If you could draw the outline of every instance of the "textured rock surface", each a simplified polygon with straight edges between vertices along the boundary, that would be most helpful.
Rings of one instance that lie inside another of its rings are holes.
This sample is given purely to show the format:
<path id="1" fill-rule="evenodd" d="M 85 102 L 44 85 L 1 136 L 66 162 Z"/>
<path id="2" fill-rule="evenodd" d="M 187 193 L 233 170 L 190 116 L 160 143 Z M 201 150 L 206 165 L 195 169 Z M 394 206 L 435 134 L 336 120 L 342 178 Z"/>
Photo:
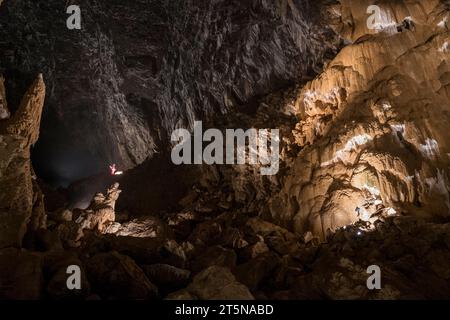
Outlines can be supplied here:
<path id="1" fill-rule="evenodd" d="M 155 264 L 153 265 L 144 266 L 143 270 L 151 282 L 155 284 L 162 290 L 170 292 L 183 287 L 187 285 L 189 281 L 191 272 L 188 270 L 177 268 L 169 265 L 163 264 Z"/>
<path id="2" fill-rule="evenodd" d="M 99 293 L 106 299 L 148 299 L 155 298 L 158 294 L 158 290 L 148 279 L 142 270 L 135 263 L 131 258 L 121 255 L 116 252 L 98 254 L 90 259 L 87 267 L 89 277 L 93 279 L 92 285 L 94 290 Z"/>
<path id="3" fill-rule="evenodd" d="M 12 95 L 23 85 L 23 79 L 37 70 L 43 71 L 49 88 L 47 99 L 48 108 L 44 120 L 44 129 L 38 151 L 52 167 L 59 178 L 74 179 L 103 169 L 114 162 L 126 169 L 144 161 L 156 147 L 167 148 L 167 138 L 173 128 L 192 125 L 194 119 L 203 119 L 225 112 L 231 107 L 247 103 L 255 97 L 315 75 L 319 71 L 324 60 L 332 58 L 336 49 L 336 38 L 321 18 L 320 1 L 293 0 L 287 1 L 246 0 L 190 1 L 135 0 L 124 3 L 116 1 L 79 1 L 83 19 L 80 32 L 65 29 L 67 15 L 64 1 L 51 0 L 42 5 L 33 1 L 6 1 L 0 10 L 0 67 L 9 74 L 8 87 L 15 89 Z M 14 51 L 8 44 L 14 42 Z"/>
<path id="4" fill-rule="evenodd" d="M 0 299 L 13 300 L 33 300 L 41 298 L 43 285 L 42 262 L 38 255 L 15 248 L 0 249 Z"/>
<path id="5" fill-rule="evenodd" d="M 191 295 L 190 298 L 194 297 L 205 300 L 254 300 L 254 298 L 246 287 L 237 281 L 229 269 L 217 266 L 213 266 L 207 269 L 206 269 L 194 277 L 193 282 L 186 288 L 187 293 L 180 292 L 174 293 L 169 299 L 175 298 L 176 299 L 181 297 L 182 299 Z"/>
<path id="6" fill-rule="evenodd" d="M 97 230 L 102 233 L 105 233 L 107 229 L 115 220 L 115 204 L 120 194 L 119 185 L 120 184 L 116 183 L 107 190 L 106 195 L 100 193 L 96 194 L 93 200 L 90 205 L 75 221 L 78 225 L 79 223 L 81 229 Z"/>
<path id="7" fill-rule="evenodd" d="M 78 257 L 72 252 L 61 251 L 46 252 L 44 256 L 44 275 L 47 280 L 46 293 L 49 298 L 55 300 L 81 300 L 85 299 L 89 296 L 91 288 L 90 283 L 88 282 L 86 269 Z M 69 266 L 80 266 L 80 289 L 74 290 L 69 290 L 67 286 L 67 282 L 69 274 L 67 272 Z"/>
<path id="8" fill-rule="evenodd" d="M 6 93 L 4 85 L 4 79 L 1 75 L 0 77 L 0 120 L 6 119 L 10 117 L 10 113 L 7 104 Z"/>
<path id="9" fill-rule="evenodd" d="M 356 42 L 344 48 L 319 77 L 300 90 L 296 102 L 296 111 L 300 120 L 294 129 L 295 142 L 302 150 L 295 159 L 279 197 L 271 201 L 271 213 L 276 220 L 300 233 L 310 231 L 324 239 L 326 232 L 354 222 L 360 217 L 370 221 L 373 214 L 386 215 L 403 212 L 427 218 L 446 219 L 450 216 L 449 187 L 449 147 L 448 130 L 450 103 L 448 76 L 450 71 L 448 61 L 450 53 L 447 49 L 450 34 L 446 26 L 440 22 L 449 17 L 449 8 L 444 1 L 412 2 L 380 5 L 392 20 L 385 22 L 391 26 L 378 30 L 368 30 L 364 21 L 370 1 L 351 2 L 342 1 L 342 5 L 335 8 L 339 18 L 335 26 L 347 40 Z M 406 29 L 396 28 L 407 16 L 413 20 L 413 27 Z"/>
<path id="10" fill-rule="evenodd" d="M 33 183 L 34 175 L 30 159 L 30 147 L 35 144 L 39 136 L 39 128 L 45 93 L 45 87 L 42 76 L 39 75 L 24 96 L 18 110 L 8 119 L 0 120 L 0 248 L 11 246 L 21 246 L 22 239 L 26 232 L 29 221 L 33 214 L 32 226 L 34 230 L 41 226 L 44 213 L 42 208 L 43 202 L 41 197 L 38 193 L 37 186 Z M 0 81 L 0 93 L 4 91 Z"/>
<path id="11" fill-rule="evenodd" d="M 358 235 L 356 228 L 341 229 L 330 239 L 328 244 L 321 246 L 319 253 L 307 265 L 312 271 L 299 276 L 296 281 L 290 282 L 291 290 L 277 292 L 273 297 L 288 299 L 322 298 L 339 299 L 449 299 L 449 287 L 448 274 L 440 268 L 450 263 L 450 259 L 445 241 L 449 231 L 449 224 L 441 225 L 424 223 L 421 219 L 398 217 L 389 219 L 384 223 L 380 224 L 375 231 Z M 367 275 L 366 270 L 369 265 L 379 265 L 382 271 L 382 289 L 371 291 L 366 288 Z"/>

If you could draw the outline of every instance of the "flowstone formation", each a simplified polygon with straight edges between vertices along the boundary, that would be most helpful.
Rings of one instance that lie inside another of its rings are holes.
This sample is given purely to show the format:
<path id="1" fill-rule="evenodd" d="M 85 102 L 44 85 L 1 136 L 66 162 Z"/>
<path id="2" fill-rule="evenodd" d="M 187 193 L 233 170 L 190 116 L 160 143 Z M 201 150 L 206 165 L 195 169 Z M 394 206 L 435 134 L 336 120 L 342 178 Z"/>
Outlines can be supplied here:
<path id="1" fill-rule="evenodd" d="M 300 119 L 293 132 L 295 143 L 302 149 L 294 161 L 279 195 L 271 201 L 271 213 L 274 219 L 300 233 L 312 232 L 323 240 L 328 232 L 355 222 L 360 218 L 373 223 L 378 217 L 401 214 L 444 221 L 450 217 L 449 186 L 449 142 L 448 125 L 450 117 L 449 47 L 450 35 L 446 22 L 449 17 L 449 4 L 443 1 L 379 3 L 384 23 L 373 30 L 369 30 L 365 22 L 369 1 L 352 2 L 342 1 L 331 10 L 335 16 L 333 28 L 351 45 L 346 46 L 318 77 L 299 90 L 294 109 Z"/>

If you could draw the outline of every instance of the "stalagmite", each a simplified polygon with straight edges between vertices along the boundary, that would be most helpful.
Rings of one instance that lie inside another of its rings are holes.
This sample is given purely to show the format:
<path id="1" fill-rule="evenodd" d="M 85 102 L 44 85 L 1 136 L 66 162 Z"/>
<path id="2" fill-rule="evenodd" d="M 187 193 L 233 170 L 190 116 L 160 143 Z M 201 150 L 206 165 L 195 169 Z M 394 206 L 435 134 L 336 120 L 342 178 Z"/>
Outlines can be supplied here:
<path id="1" fill-rule="evenodd" d="M 39 136 L 39 129 L 45 94 L 45 86 L 42 75 L 40 74 L 25 94 L 17 111 L 8 119 L 0 120 L 0 248 L 11 246 L 20 247 L 35 205 L 34 201 L 40 201 L 39 190 L 33 187 L 33 173 L 30 158 L 30 147 L 36 143 Z M 0 94 L 5 102 L 3 81 L 0 81 Z"/>

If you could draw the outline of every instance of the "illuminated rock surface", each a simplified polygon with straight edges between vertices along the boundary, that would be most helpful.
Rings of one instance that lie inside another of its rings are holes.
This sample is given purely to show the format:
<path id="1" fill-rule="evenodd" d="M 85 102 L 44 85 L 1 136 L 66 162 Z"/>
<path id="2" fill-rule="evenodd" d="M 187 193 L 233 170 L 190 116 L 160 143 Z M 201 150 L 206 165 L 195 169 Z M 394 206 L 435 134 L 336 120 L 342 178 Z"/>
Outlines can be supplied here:
<path id="1" fill-rule="evenodd" d="M 21 246 L 30 218 L 33 218 L 31 228 L 36 229 L 45 225 L 45 212 L 38 212 L 43 204 L 37 185 L 33 180 L 34 175 L 30 159 L 30 147 L 35 144 L 39 136 L 39 128 L 45 93 L 45 87 L 41 74 L 25 94 L 17 111 L 9 118 L 0 120 L 0 248 L 11 246 Z M 7 108 L 2 81 L 0 81 L 0 95 L 5 102 L 3 107 Z"/>
<path id="2" fill-rule="evenodd" d="M 429 1 L 424 5 L 420 2 L 397 3 L 387 6 L 391 13 L 393 25 L 399 24 L 407 17 L 413 17 L 413 28 L 401 30 L 387 28 L 376 32 L 369 30 L 362 21 L 366 18 L 367 1 L 361 1 L 357 4 L 343 1 L 343 5 L 335 7 L 340 17 L 335 27 L 346 40 L 354 42 L 342 50 L 319 77 L 299 90 L 295 104 L 295 110 L 300 120 L 294 129 L 295 142 L 302 150 L 295 159 L 279 196 L 272 201 L 272 214 L 275 220 L 281 220 L 298 232 L 303 233 L 309 231 L 323 238 L 328 231 L 357 221 L 355 210 L 364 210 L 367 221 L 372 214 L 402 213 L 433 219 L 444 220 L 450 217 L 449 186 L 449 147 L 448 127 L 450 112 L 449 80 L 450 66 L 448 62 L 450 52 L 446 49 L 450 36 L 448 29 L 438 24 L 450 14 L 444 2 Z"/>

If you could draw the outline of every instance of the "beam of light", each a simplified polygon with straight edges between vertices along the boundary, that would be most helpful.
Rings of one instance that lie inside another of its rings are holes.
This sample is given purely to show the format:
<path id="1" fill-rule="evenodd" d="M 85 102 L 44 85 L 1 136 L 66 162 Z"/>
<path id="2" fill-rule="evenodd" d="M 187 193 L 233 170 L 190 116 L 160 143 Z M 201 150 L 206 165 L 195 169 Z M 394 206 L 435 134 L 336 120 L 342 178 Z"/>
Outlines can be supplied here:
<path id="1" fill-rule="evenodd" d="M 393 208 L 388 208 L 387 213 L 389 216 L 396 215 L 397 213 L 395 209 Z"/>
<path id="2" fill-rule="evenodd" d="M 118 171 L 116 167 L 116 164 L 112 164 L 109 166 L 110 172 L 110 174 L 113 175 L 117 176 L 118 175 L 123 175 L 124 172 L 122 171 Z"/>

